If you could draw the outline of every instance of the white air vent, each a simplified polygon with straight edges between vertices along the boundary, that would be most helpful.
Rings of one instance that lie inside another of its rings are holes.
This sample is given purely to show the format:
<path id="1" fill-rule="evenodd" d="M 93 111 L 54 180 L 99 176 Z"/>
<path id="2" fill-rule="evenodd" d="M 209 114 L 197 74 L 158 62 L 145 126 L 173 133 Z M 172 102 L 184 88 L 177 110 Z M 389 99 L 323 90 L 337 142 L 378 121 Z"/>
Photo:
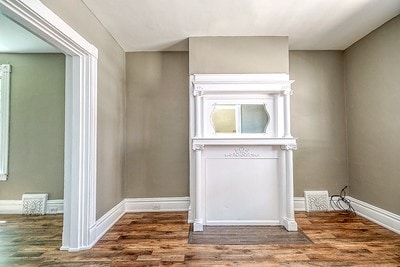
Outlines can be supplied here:
<path id="1" fill-rule="evenodd" d="M 46 205 L 48 197 L 48 194 L 23 194 L 22 199 L 22 214 L 27 215 L 44 215 L 46 210 Z"/>
<path id="2" fill-rule="evenodd" d="M 329 209 L 329 198 L 328 191 L 304 191 L 306 206 L 306 210 L 307 212 L 318 211 L 328 211 Z"/>

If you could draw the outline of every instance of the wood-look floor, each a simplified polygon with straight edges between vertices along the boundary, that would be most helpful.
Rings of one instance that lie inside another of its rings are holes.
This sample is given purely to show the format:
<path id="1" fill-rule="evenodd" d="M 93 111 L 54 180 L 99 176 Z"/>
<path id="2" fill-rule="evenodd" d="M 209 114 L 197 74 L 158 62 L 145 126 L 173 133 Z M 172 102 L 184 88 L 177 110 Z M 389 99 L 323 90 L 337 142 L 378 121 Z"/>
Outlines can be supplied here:
<path id="1" fill-rule="evenodd" d="M 284 265 L 295 266 L 400 266 L 400 235 L 394 233 L 360 217 L 353 217 L 337 213 L 296 213 L 297 222 L 306 235 L 312 240 L 313 244 L 238 245 L 207 245 L 187 244 L 189 227 L 186 221 L 186 213 L 175 213 L 146 213 L 126 214 L 117 223 L 91 250 L 75 253 L 59 251 L 61 243 L 62 219 L 61 215 L 34 216 L 0 215 L 0 266 L 163 266 L 167 265 L 180 266 L 280 266 Z"/>
<path id="2" fill-rule="evenodd" d="M 255 226 L 205 226 L 202 232 L 194 232 L 191 226 L 189 233 L 188 242 L 190 244 L 235 245 L 261 245 L 284 244 L 308 244 L 312 243 L 301 230 L 294 232 L 289 232 L 282 226 L 264 226 L 259 225 Z"/>

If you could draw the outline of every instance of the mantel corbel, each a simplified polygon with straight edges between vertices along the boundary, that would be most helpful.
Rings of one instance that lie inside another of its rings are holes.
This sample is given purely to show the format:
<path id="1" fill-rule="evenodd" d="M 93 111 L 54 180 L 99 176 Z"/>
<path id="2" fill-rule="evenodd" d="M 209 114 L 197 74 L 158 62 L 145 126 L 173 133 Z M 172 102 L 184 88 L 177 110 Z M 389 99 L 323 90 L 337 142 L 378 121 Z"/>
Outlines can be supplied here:
<path id="1" fill-rule="evenodd" d="M 297 150 L 297 145 L 295 144 L 288 144 L 284 145 L 281 145 L 281 150 L 289 151 L 290 150 Z"/>
<path id="2" fill-rule="evenodd" d="M 294 92 L 290 85 L 286 85 L 282 87 L 283 91 L 283 95 L 287 96 L 288 95 L 293 95 Z"/>
<path id="3" fill-rule="evenodd" d="M 192 146 L 192 150 L 196 151 L 199 150 L 201 151 L 204 150 L 204 144 L 193 144 Z"/>
<path id="4" fill-rule="evenodd" d="M 194 85 L 193 90 L 193 96 L 202 96 L 203 92 L 204 88 L 203 90 L 203 87 L 196 85 Z"/>
<path id="5" fill-rule="evenodd" d="M 11 72 L 11 65 L 7 64 L 3 64 L 2 66 L 1 64 L 1 70 L 3 73 L 7 73 Z"/>

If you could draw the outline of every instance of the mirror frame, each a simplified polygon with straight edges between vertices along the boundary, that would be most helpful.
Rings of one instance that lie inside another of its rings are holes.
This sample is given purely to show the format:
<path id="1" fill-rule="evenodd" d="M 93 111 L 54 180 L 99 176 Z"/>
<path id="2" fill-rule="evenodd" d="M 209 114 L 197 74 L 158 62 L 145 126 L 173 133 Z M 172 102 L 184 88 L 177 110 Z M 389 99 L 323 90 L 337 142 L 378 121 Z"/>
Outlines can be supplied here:
<path id="1" fill-rule="evenodd" d="M 0 85 L 1 83 L 0 92 L 0 181 L 6 181 L 8 177 L 8 163 L 9 141 L 9 127 L 10 95 L 10 80 L 11 66 L 8 64 L 2 64 L 0 67 Z"/>

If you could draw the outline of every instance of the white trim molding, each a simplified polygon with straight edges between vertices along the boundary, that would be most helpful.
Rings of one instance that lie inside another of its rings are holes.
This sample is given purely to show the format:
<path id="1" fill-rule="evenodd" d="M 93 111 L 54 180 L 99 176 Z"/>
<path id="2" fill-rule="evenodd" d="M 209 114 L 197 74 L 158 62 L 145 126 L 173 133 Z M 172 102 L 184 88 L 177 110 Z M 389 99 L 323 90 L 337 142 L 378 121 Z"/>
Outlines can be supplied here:
<path id="1" fill-rule="evenodd" d="M 400 215 L 395 214 L 362 201 L 351 197 L 347 197 L 351 202 L 352 207 L 355 209 L 357 215 L 359 215 L 388 229 L 399 234 L 400 234 Z M 295 211 L 305 211 L 305 197 L 294 197 L 294 203 Z M 333 199 L 337 201 L 337 197 Z M 332 207 L 329 208 L 332 210 Z"/>
<path id="2" fill-rule="evenodd" d="M 8 64 L 1 64 L 0 67 L 0 181 L 4 181 L 7 180 L 8 174 L 9 142 L 9 127 L 10 97 L 10 80 L 11 66 Z"/>
<path id="3" fill-rule="evenodd" d="M 96 222 L 95 229 L 94 231 L 96 236 L 91 246 L 95 245 L 96 242 L 101 239 L 104 234 L 126 213 L 145 212 L 161 212 L 184 211 L 189 211 L 189 197 L 166 197 L 164 198 L 128 198 L 123 200 L 104 215 Z"/>
<path id="4" fill-rule="evenodd" d="M 22 200 L 0 200 L 0 214 L 22 214 Z"/>
<path id="5" fill-rule="evenodd" d="M 95 232 L 96 212 L 97 130 L 97 64 L 98 52 L 97 48 L 88 42 L 41 2 L 37 0 L 0 0 L 0 11 L 4 14 L 61 51 L 66 55 L 66 79 L 65 102 L 65 146 L 64 169 L 64 202 L 65 200 L 63 223 L 62 250 L 77 251 L 90 248 L 96 238 Z"/>
<path id="6" fill-rule="evenodd" d="M 396 233 L 400 234 L 400 215 L 395 214 L 370 204 L 354 198 L 349 196 L 351 203 L 357 214 L 384 227 Z"/>
<path id="7" fill-rule="evenodd" d="M 126 212 L 157 212 L 180 211 L 189 211 L 189 197 L 166 197 L 164 198 L 129 198 L 125 199 L 125 208 Z"/>
<path id="8" fill-rule="evenodd" d="M 305 202 L 305 198 L 303 197 L 294 197 L 294 210 L 297 211 L 305 211 L 306 209 Z"/>
<path id="9" fill-rule="evenodd" d="M 0 214 L 22 214 L 22 200 L 0 200 Z M 62 214 L 64 209 L 64 200 L 60 199 L 56 200 L 47 200 L 46 209 L 46 213 L 44 214 Z"/>
<path id="10" fill-rule="evenodd" d="M 145 212 L 162 212 L 185 211 L 189 211 L 189 197 L 165 197 L 163 198 L 128 198 L 123 200 L 115 206 L 100 218 L 98 219 L 93 227 L 93 240 L 89 247 L 93 247 L 112 226 L 126 213 Z M 22 214 L 22 200 L 0 200 L 0 214 Z M 58 200 L 47 200 L 46 214 L 63 213 L 63 199 Z"/>
<path id="11" fill-rule="evenodd" d="M 95 236 L 96 236 L 92 242 L 91 246 L 94 246 L 109 229 L 125 214 L 125 200 L 123 200 L 115 206 L 109 211 L 96 221 L 95 230 Z"/>

